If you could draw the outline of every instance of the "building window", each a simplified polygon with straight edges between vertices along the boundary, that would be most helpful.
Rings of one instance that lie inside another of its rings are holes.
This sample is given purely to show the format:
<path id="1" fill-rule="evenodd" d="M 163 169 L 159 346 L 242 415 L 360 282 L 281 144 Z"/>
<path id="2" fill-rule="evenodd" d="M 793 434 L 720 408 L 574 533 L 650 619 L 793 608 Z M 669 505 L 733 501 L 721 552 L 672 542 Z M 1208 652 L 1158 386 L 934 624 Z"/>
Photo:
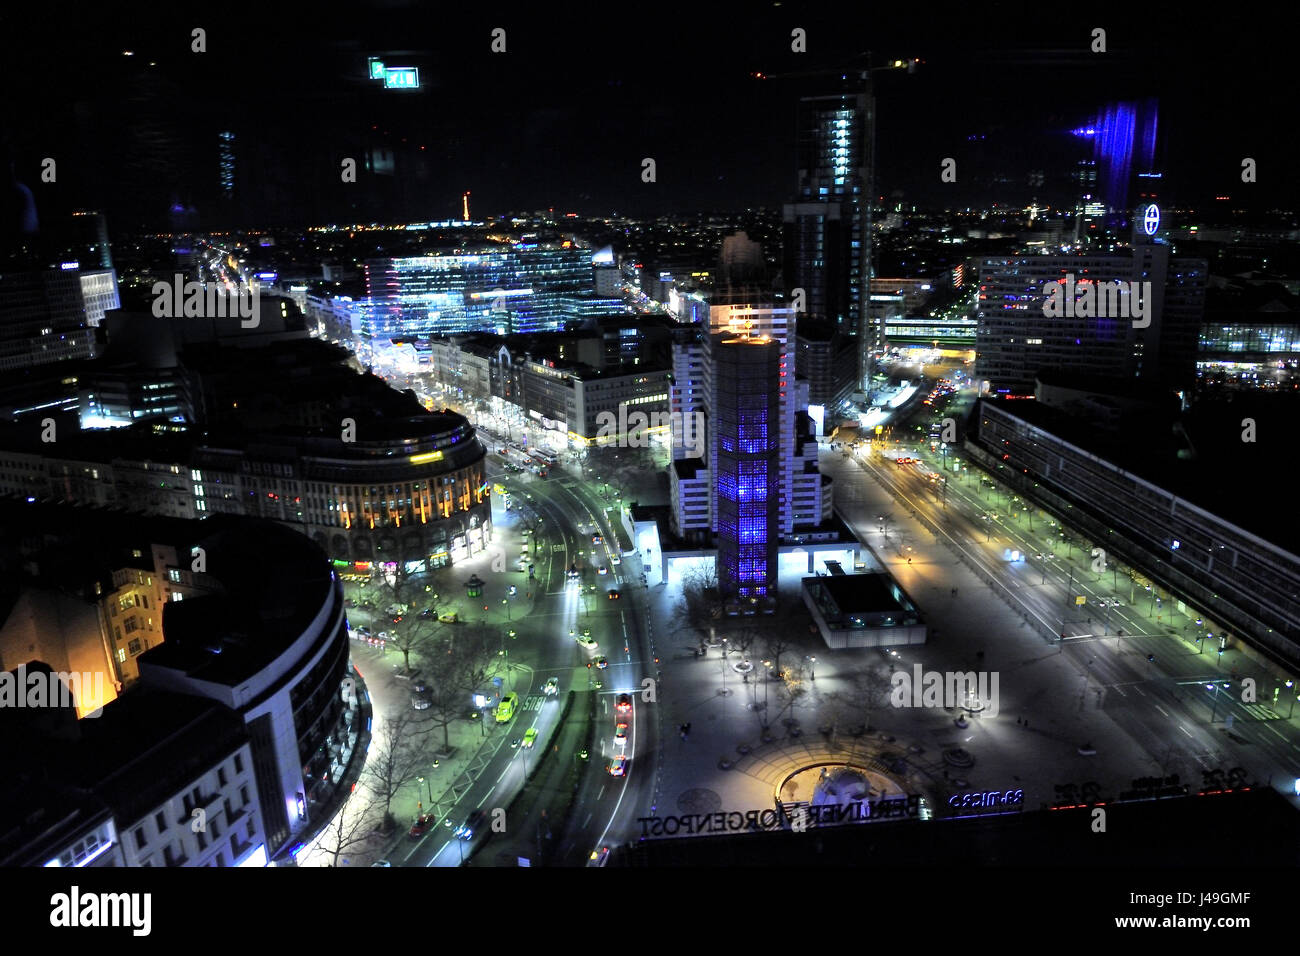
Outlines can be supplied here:
<path id="1" fill-rule="evenodd" d="M 163 811 L 158 811 L 155 816 L 155 822 L 160 835 L 166 832 L 167 826 L 165 815 Z"/>
<path id="2" fill-rule="evenodd" d="M 234 762 L 235 772 L 238 774 L 243 774 L 243 768 L 242 757 L 239 753 L 234 756 Z M 241 795 L 243 792 L 241 789 Z"/>
<path id="3" fill-rule="evenodd" d="M 133 656 L 137 655 L 142 652 L 141 639 L 132 639 L 128 645 L 129 653 Z"/>
<path id="4" fill-rule="evenodd" d="M 142 825 L 134 831 L 137 849 L 143 850 L 147 844 L 145 829 Z"/>

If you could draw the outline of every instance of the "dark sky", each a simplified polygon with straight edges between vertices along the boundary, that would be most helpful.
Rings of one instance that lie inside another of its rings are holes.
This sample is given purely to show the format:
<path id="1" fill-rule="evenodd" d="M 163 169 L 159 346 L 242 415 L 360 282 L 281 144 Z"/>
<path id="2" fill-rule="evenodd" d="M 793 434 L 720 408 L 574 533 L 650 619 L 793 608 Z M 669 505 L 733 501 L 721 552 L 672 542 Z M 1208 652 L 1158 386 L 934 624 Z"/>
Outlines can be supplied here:
<path id="1" fill-rule="evenodd" d="M 1295 205 L 1290 63 L 1295 23 L 1270 14 L 1210 21 L 1196 8 L 1011 4 L 760 3 L 496 5 L 483 14 L 473 5 L 370 1 L 342 5 L 210 4 L 200 13 L 127 4 L 45 8 L 29 20 L 5 12 L 0 34 L 19 40 L 6 51 L 1 122 L 16 157 L 19 178 L 32 185 L 44 209 L 96 204 L 120 221 L 155 222 L 176 200 L 197 207 L 210 225 L 226 217 L 306 220 L 378 209 L 407 220 L 455 214 L 462 190 L 471 189 L 477 216 L 537 208 L 641 214 L 782 203 L 794 186 L 793 141 L 796 97 L 819 88 L 818 76 L 755 81 L 750 73 L 815 73 L 856 61 L 918 56 L 926 62 L 915 74 L 877 74 L 877 192 L 927 204 L 961 205 L 1063 198 L 1064 175 L 1077 144 L 1066 133 L 1109 100 L 1159 96 L 1166 201 L 1201 207 L 1218 192 L 1256 210 Z M 383 182 L 368 206 L 336 183 L 339 158 L 384 142 L 415 155 L 415 166 L 399 160 L 402 183 Z M 239 186 L 256 183 L 238 209 L 217 208 L 216 132 L 236 129 Z M 367 54 L 422 68 L 422 91 L 382 91 L 364 76 Z M 43 156 L 60 158 L 58 184 L 37 183 Z M 1239 165 L 1246 155 L 1258 160 L 1258 183 L 1242 185 Z M 639 162 L 648 155 L 658 163 L 658 183 L 641 183 Z M 958 183 L 940 183 L 940 159 L 958 160 Z M 206 28 L 208 53 L 191 53 L 189 30 Z M 1106 28 L 1108 53 L 1089 52 L 1092 28 Z M 506 28 L 506 54 L 490 52 L 491 29 Z M 806 29 L 808 53 L 792 53 L 790 32 Z M 1045 170 L 1044 187 L 1027 185 L 1034 169 Z"/>

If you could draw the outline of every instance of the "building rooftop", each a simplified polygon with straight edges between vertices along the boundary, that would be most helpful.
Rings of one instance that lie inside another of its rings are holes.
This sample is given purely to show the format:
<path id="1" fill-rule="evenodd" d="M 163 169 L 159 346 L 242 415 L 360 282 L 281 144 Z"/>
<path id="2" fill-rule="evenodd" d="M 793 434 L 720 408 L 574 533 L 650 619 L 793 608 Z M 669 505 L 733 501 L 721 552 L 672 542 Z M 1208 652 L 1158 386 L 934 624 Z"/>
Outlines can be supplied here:
<path id="1" fill-rule="evenodd" d="M 182 671 L 193 679 L 231 686 L 244 682 L 283 654 L 297 640 L 325 605 L 334 582 L 330 566 L 317 546 L 298 532 L 271 521 L 215 515 L 203 521 L 204 536 L 195 543 L 205 550 L 208 573 L 220 586 L 219 592 L 165 604 L 163 619 L 165 642 L 139 656 L 142 674 L 151 666 Z"/>

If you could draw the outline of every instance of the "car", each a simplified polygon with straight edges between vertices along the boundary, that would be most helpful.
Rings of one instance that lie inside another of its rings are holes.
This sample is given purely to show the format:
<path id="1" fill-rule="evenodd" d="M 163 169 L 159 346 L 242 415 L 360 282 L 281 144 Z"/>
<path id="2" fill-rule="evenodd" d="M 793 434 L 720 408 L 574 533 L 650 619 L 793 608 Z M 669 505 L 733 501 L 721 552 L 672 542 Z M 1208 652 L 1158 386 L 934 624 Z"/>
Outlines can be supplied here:
<path id="1" fill-rule="evenodd" d="M 476 809 L 468 815 L 465 821 L 460 827 L 456 828 L 454 835 L 459 839 L 466 840 L 472 840 L 475 833 L 481 826 L 486 816 L 483 810 Z"/>
<path id="2" fill-rule="evenodd" d="M 598 545 L 603 543 L 603 536 L 598 533 L 592 535 L 592 543 Z"/>
<path id="3" fill-rule="evenodd" d="M 621 715 L 616 717 L 616 729 L 624 731 L 628 728 L 628 720 L 626 716 Z"/>
<path id="4" fill-rule="evenodd" d="M 417 616 L 419 620 L 430 620 L 435 616 L 434 609 L 430 608 L 422 609 Z"/>
<path id="5" fill-rule="evenodd" d="M 376 636 L 378 640 L 382 641 L 386 641 L 389 637 L 389 633 L 385 631 L 380 631 Z"/>
<path id="6" fill-rule="evenodd" d="M 391 868 L 392 866 L 391 862 L 387 860 L 380 860 L 371 864 L 371 867 L 386 867 Z M 593 864 L 596 865 L 604 865 L 602 864 Z"/>
<path id="7" fill-rule="evenodd" d="M 616 554 L 611 556 L 610 561 L 611 565 L 617 565 L 621 564 L 621 559 L 619 555 Z"/>
<path id="8" fill-rule="evenodd" d="M 603 655 L 595 659 L 593 663 L 597 669 L 605 669 L 609 666 L 607 660 Z"/>
<path id="9" fill-rule="evenodd" d="M 370 637 L 372 634 L 371 628 L 365 625 L 360 625 L 354 628 L 355 633 L 361 637 Z"/>
<path id="10" fill-rule="evenodd" d="M 430 708 L 432 704 L 431 696 L 429 686 L 422 681 L 416 683 L 411 692 L 411 700 L 413 708 L 417 710 L 425 710 Z"/>
<path id="11" fill-rule="evenodd" d="M 513 596 L 517 594 L 517 586 L 511 584 L 508 588 L 508 595 Z"/>
<path id="12" fill-rule="evenodd" d="M 552 677 L 545 683 L 543 690 L 546 695 L 554 695 L 558 693 L 558 678 Z"/>
<path id="13" fill-rule="evenodd" d="M 620 729 L 616 731 L 613 743 L 616 749 L 621 750 L 626 747 L 627 739 L 626 730 Z"/>
<path id="14" fill-rule="evenodd" d="M 510 692 L 503 696 L 496 710 L 496 721 L 499 723 L 505 723 L 513 719 L 519 701 L 518 694 L 514 692 Z"/>
<path id="15" fill-rule="evenodd" d="M 538 730 L 535 726 L 528 729 L 523 738 L 522 747 L 526 749 L 533 749 L 538 735 Z"/>
<path id="16" fill-rule="evenodd" d="M 605 565 L 600 565 L 597 570 L 598 575 L 608 575 L 608 569 Z"/>
<path id="17" fill-rule="evenodd" d="M 631 699 L 629 694 L 620 694 L 617 699 L 616 704 L 616 711 L 620 713 L 626 713 L 631 711 L 632 707 Z"/>
<path id="18" fill-rule="evenodd" d="M 347 608 L 351 609 L 355 609 L 357 606 L 357 602 L 351 598 L 347 598 L 344 603 Z"/>
<path id="19" fill-rule="evenodd" d="M 424 835 L 432 821 L 432 814 L 421 814 L 415 821 L 408 832 L 410 838 L 418 838 Z"/>
<path id="20" fill-rule="evenodd" d="M 609 600 L 617 600 L 621 598 L 621 594 L 619 590 L 615 589 L 611 589 L 607 592 L 607 596 Z"/>
<path id="21" fill-rule="evenodd" d="M 610 851 L 609 846 L 603 846 L 597 850 L 593 850 L 588 861 L 587 866 L 592 867 L 601 867 L 606 864 Z"/>
<path id="22" fill-rule="evenodd" d="M 458 613 L 454 612 L 439 615 L 438 620 L 443 623 L 458 623 Z"/>
<path id="23" fill-rule="evenodd" d="M 598 645 L 595 640 L 585 635 L 574 638 L 581 646 L 594 650 Z"/>
<path id="24" fill-rule="evenodd" d="M 617 755 L 611 762 L 608 767 L 608 772 L 613 776 L 620 777 L 625 776 L 628 759 L 627 755 Z"/>

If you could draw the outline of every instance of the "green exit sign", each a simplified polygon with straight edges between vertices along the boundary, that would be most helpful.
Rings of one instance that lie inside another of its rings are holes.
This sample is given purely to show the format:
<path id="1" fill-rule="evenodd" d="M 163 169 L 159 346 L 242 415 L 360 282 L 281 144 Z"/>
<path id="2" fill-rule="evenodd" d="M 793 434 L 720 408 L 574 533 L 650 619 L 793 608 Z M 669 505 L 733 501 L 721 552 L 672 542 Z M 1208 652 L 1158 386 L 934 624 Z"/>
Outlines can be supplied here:
<path id="1" fill-rule="evenodd" d="M 419 83 L 418 68 L 410 67 L 386 68 L 384 79 L 385 89 L 418 89 Z"/>
<path id="2" fill-rule="evenodd" d="M 385 65 L 382 61 L 375 57 L 368 58 L 369 66 L 369 73 L 371 80 L 375 79 L 382 80 L 386 78 L 386 70 Z"/>

